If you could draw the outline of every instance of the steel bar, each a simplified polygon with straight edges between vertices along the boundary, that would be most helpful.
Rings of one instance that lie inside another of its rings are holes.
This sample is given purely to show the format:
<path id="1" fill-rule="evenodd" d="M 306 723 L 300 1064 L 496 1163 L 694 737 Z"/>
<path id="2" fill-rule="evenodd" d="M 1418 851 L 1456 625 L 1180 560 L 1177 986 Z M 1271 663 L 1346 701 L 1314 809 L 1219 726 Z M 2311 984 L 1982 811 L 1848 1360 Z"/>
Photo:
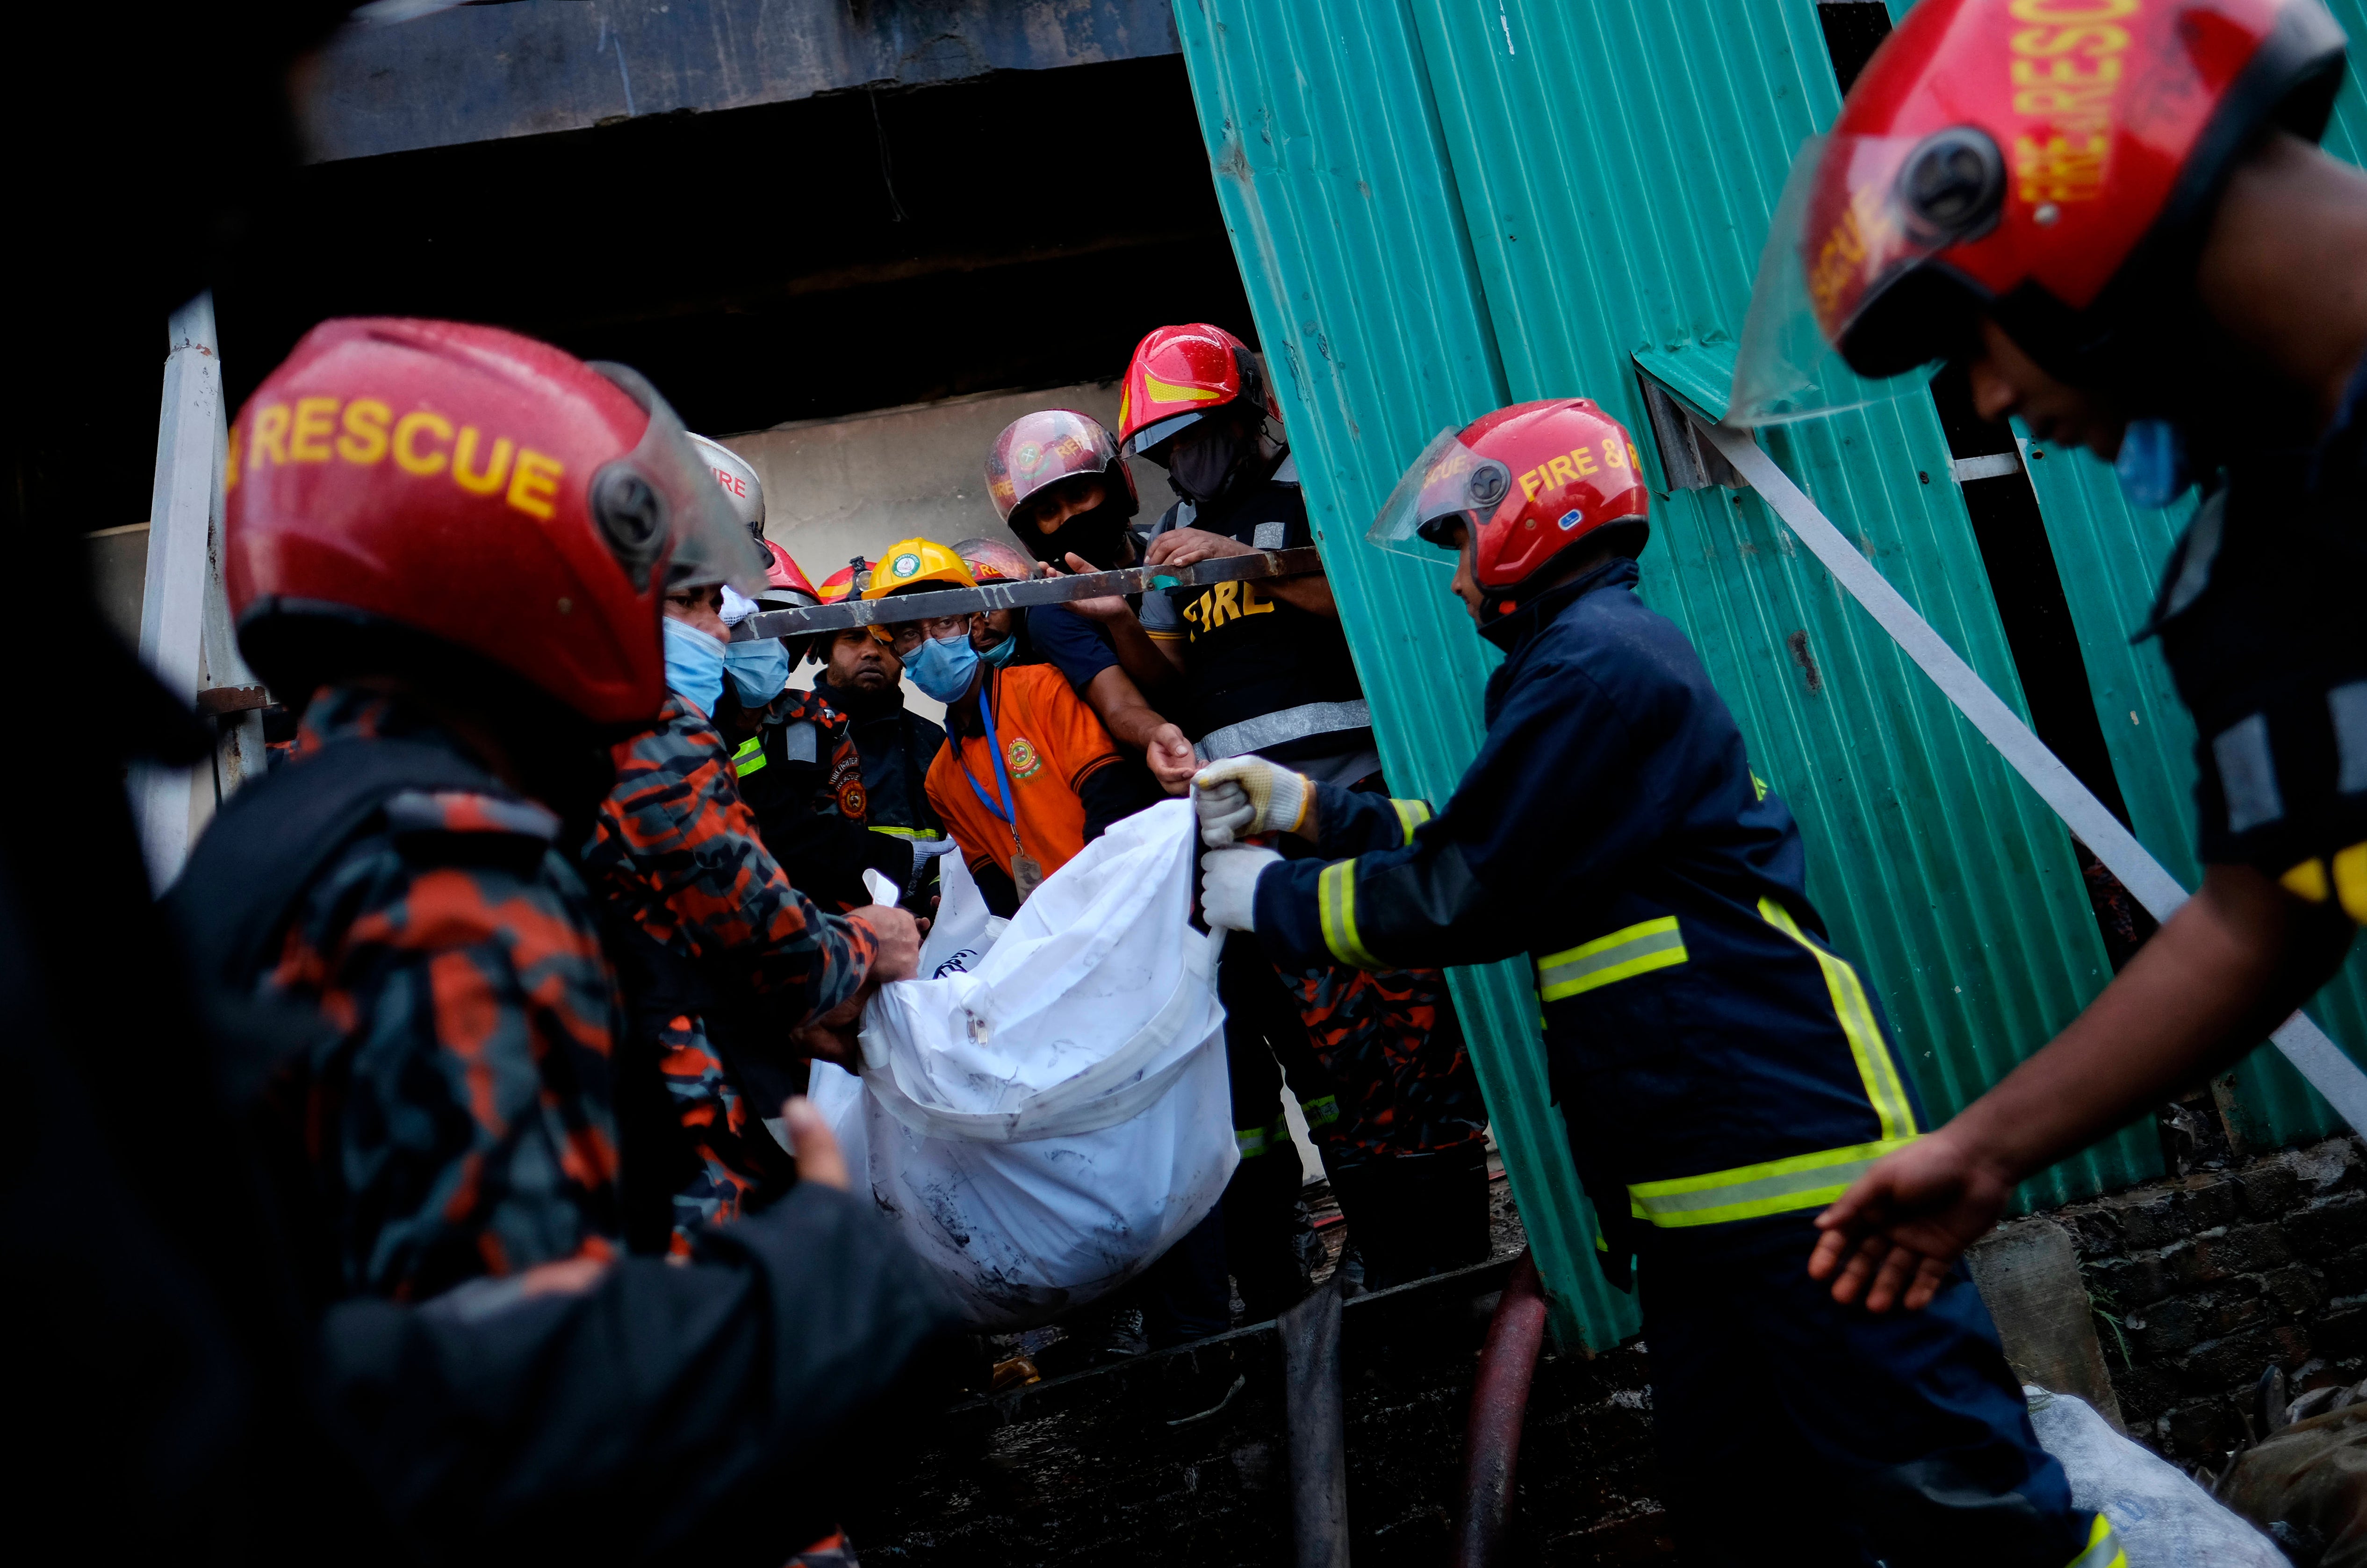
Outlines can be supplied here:
<path id="1" fill-rule="evenodd" d="M 1094 573 L 984 584 L 973 589 L 949 589 L 927 595 L 923 606 L 910 596 L 876 600 L 845 599 L 831 604 L 757 613 L 732 628 L 730 641 L 787 637 L 910 620 L 922 614 L 940 617 L 1184 587 L 1319 574 L 1323 570 L 1319 551 L 1311 547 L 1209 558 L 1188 566 L 1168 568 L 1143 566 Z"/>

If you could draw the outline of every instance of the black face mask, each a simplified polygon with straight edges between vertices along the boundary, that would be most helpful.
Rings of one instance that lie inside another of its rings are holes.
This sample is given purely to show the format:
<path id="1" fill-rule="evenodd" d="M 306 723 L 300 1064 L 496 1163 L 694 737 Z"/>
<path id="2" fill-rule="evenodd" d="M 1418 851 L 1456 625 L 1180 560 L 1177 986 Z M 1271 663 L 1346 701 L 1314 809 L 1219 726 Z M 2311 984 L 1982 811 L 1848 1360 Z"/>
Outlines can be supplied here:
<path id="1" fill-rule="evenodd" d="M 1179 493 L 1199 504 L 1217 499 L 1237 468 L 1242 447 L 1242 437 L 1228 428 L 1201 434 L 1195 430 L 1177 439 L 1171 449 L 1168 467 L 1171 485 Z"/>
<path id="2" fill-rule="evenodd" d="M 1125 522 L 1112 508 L 1105 506 L 1070 518 L 1048 536 L 1030 526 L 1023 536 L 1035 558 L 1067 570 L 1066 556 L 1072 552 L 1099 570 L 1115 570 L 1120 558 Z"/>

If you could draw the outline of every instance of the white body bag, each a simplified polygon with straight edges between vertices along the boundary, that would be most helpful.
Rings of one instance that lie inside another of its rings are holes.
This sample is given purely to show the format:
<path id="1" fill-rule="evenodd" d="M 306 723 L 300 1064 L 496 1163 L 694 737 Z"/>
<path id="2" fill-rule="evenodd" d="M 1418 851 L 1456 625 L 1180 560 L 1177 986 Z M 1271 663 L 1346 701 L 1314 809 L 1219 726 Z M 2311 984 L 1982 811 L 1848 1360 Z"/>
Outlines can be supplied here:
<path id="1" fill-rule="evenodd" d="M 864 1014 L 861 1077 L 816 1062 L 810 1096 L 844 1147 L 850 1168 L 918 1254 L 941 1270 L 976 1325 L 999 1329 L 1038 1325 L 1111 1291 L 1143 1270 L 1215 1206 L 1237 1162 L 1212 940 L 1188 924 L 1196 822 L 1188 800 L 1171 800 L 1119 822 L 1040 886 L 1008 923 L 991 919 L 959 854 L 943 860 L 941 910 L 922 951 L 919 978 L 886 986 Z"/>

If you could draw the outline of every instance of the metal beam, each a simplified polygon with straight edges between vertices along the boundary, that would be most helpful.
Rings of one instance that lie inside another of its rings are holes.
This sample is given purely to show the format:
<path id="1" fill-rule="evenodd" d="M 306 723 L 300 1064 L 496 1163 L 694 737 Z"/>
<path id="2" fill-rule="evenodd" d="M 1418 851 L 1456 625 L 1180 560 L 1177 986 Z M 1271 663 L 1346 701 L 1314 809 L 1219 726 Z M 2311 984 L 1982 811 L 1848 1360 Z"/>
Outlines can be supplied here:
<path id="1" fill-rule="evenodd" d="M 211 296 L 200 293 L 171 316 L 163 386 L 140 640 L 141 659 L 176 699 L 191 705 L 204 682 L 206 591 L 210 576 L 210 546 L 219 510 L 219 463 L 227 432 Z M 192 840 L 192 771 L 142 765 L 130 778 L 133 809 L 153 887 L 161 891 L 177 874 Z"/>
<path id="2" fill-rule="evenodd" d="M 1181 50 L 1168 0 L 1035 0 L 1022 6 L 991 0 L 943 0 L 927 6 L 846 4 L 846 0 L 702 0 L 697 5 L 594 5 L 538 2 L 459 7 L 388 26 L 349 25 L 323 50 L 307 109 L 307 142 L 320 162 L 609 125 L 629 118 L 785 102 L 828 93 L 951 83 L 1004 71 L 1046 69 L 1173 54 Z"/>
<path id="3" fill-rule="evenodd" d="M 846 599 L 829 604 L 760 613 L 747 617 L 730 630 L 731 642 L 788 637 L 866 626 L 905 623 L 923 615 L 935 618 L 1182 587 L 1319 574 L 1323 570 L 1319 551 L 1310 547 L 1208 559 L 1188 566 L 1171 568 L 1138 567 L 1096 573 L 983 584 L 974 589 L 947 589 L 926 594 L 869 600 Z"/>

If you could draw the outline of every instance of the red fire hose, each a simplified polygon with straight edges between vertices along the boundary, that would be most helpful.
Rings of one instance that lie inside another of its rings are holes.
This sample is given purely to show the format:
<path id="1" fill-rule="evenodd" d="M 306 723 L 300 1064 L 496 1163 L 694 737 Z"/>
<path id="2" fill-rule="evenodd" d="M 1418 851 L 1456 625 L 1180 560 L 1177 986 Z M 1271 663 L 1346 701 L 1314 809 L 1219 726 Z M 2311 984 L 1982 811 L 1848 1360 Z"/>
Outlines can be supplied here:
<path id="1" fill-rule="evenodd" d="M 1491 1317 L 1485 1347 L 1478 1367 L 1467 1427 L 1466 1493 L 1456 1537 L 1455 1568 L 1486 1568 L 1492 1562 L 1510 1514 L 1523 1420 L 1534 1372 L 1542 1347 L 1547 1314 L 1541 1280 L 1530 1254 L 1524 1250 L 1515 1264 Z"/>

